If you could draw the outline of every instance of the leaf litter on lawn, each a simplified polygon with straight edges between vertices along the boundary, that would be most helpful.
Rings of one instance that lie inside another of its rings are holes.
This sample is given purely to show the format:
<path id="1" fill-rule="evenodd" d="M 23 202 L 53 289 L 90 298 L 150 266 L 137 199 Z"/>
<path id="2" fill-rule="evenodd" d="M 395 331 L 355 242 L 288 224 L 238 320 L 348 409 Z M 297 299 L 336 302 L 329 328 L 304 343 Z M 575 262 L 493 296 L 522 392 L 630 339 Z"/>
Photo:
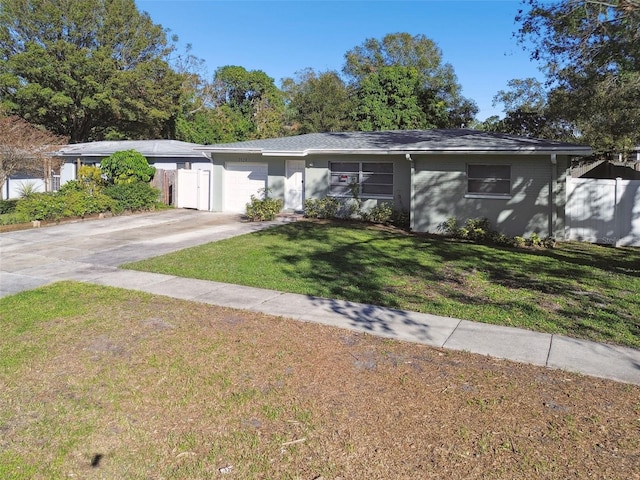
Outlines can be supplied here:
<path id="1" fill-rule="evenodd" d="M 375 478 L 637 478 L 640 461 L 640 387 L 471 354 L 444 350 L 283 318 L 88 285 L 65 283 L 44 288 L 47 298 L 57 301 L 72 292 L 82 298 L 90 313 L 68 314 L 31 325 L 29 330 L 4 336 L 0 346 L 28 337 L 45 354 L 26 358 L 0 373 L 0 473 L 3 478 L 218 478 L 370 479 Z M 27 307 L 12 299 L 12 315 L 19 317 Z"/>

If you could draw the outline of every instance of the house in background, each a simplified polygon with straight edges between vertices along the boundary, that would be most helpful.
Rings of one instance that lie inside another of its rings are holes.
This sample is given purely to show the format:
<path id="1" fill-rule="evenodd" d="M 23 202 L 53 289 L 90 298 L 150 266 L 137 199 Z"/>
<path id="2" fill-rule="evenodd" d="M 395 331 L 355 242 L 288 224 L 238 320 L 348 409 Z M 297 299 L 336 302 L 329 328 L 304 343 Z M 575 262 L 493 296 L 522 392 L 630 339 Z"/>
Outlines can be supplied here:
<path id="1" fill-rule="evenodd" d="M 65 160 L 60 172 L 60 183 L 63 184 L 70 180 L 76 179 L 78 168 L 83 165 L 98 166 L 103 159 L 118 151 L 134 150 L 142 154 L 150 164 L 157 169 L 172 170 L 184 168 L 191 169 L 210 169 L 210 161 L 200 152 L 193 149 L 202 145 L 173 140 L 133 140 L 88 142 L 68 145 L 58 150 L 55 155 Z"/>
<path id="2" fill-rule="evenodd" d="M 209 210 L 210 206 L 209 198 L 211 162 L 203 153 L 194 149 L 202 145 L 180 141 L 156 139 L 158 140 L 149 140 L 101 141 L 68 145 L 55 153 L 64 160 L 60 173 L 60 185 L 77 178 L 78 168 L 83 165 L 99 166 L 103 159 L 118 151 L 134 150 L 140 153 L 147 159 L 148 163 L 157 169 L 152 184 L 161 191 L 161 199 L 165 204 L 183 208 L 192 208 Z"/>
<path id="3" fill-rule="evenodd" d="M 325 133 L 195 147 L 212 159 L 211 210 L 226 212 L 242 212 L 252 196 L 267 188 L 273 198 L 283 198 L 286 210 L 303 210 L 305 199 L 334 196 L 348 201 L 352 196 L 350 184 L 355 184 L 366 209 L 382 202 L 391 202 L 396 210 L 410 213 L 412 230 L 419 232 L 436 232 L 440 224 L 452 216 L 460 220 L 484 217 L 489 219 L 496 230 L 508 235 L 529 235 L 533 233 L 563 239 L 565 235 L 566 180 L 572 156 L 589 156 L 593 152 L 586 146 L 463 129 L 449 130 L 397 131 Z"/>
<path id="4" fill-rule="evenodd" d="M 39 191 L 51 190 L 56 191 L 66 182 L 76 179 L 79 167 L 84 165 L 93 166 L 99 166 L 101 161 L 115 152 L 127 150 L 136 150 L 146 157 L 149 163 L 157 169 L 170 171 L 180 169 L 211 170 L 211 161 L 200 152 L 193 149 L 202 145 L 172 140 L 151 140 L 99 141 L 66 145 L 51 155 L 61 164 L 59 171 L 55 172 L 51 180 L 31 175 L 13 175 L 7 182 L 3 189 L 2 198 L 19 198 L 20 190 L 24 184 L 31 184 Z M 50 180 L 50 188 L 45 187 Z"/>

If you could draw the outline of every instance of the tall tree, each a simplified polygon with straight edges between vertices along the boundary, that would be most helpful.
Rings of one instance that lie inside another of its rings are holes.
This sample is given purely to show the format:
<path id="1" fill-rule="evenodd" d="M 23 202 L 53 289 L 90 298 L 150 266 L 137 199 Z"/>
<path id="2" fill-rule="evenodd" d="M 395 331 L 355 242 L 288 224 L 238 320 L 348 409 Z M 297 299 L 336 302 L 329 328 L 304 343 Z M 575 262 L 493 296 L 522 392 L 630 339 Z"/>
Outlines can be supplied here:
<path id="1" fill-rule="evenodd" d="M 551 2 L 539 0 L 525 0 L 525 6 L 515 19 L 521 24 L 517 34 L 524 45 L 530 45 L 532 59 L 541 61 L 552 89 L 549 99 L 550 107 L 557 112 L 563 112 L 564 118 L 572 123 L 596 151 L 625 150 L 640 142 L 640 2 L 636 0 L 564 0 Z"/>
<path id="2" fill-rule="evenodd" d="M 549 94 L 542 83 L 533 77 L 523 79 L 513 79 L 508 82 L 508 89 L 499 91 L 493 98 L 493 105 L 502 104 L 505 116 L 502 120 L 492 117 L 481 124 L 479 128 L 489 131 L 494 131 L 523 136 L 549 139 L 554 140 L 570 141 L 575 140 L 574 131 L 562 118 L 562 114 L 552 109 L 549 103 Z"/>
<path id="3" fill-rule="evenodd" d="M 172 70 L 165 59 L 172 49 L 161 26 L 154 24 L 148 14 L 139 12 L 133 0 L 3 0 L 0 4 L 0 82 L 0 99 L 7 109 L 32 123 L 45 126 L 57 134 L 69 137 L 72 143 L 114 136 L 118 138 L 160 137 L 168 121 L 177 113 L 181 77 Z"/>
<path id="4" fill-rule="evenodd" d="M 284 101 L 282 93 L 275 85 L 273 79 L 260 70 L 247 71 L 244 67 L 236 66 L 225 66 L 217 69 L 214 75 L 215 104 L 216 108 L 225 104 L 233 112 L 240 115 L 251 125 L 251 130 L 247 134 L 247 138 L 239 138 L 236 140 L 244 140 L 248 138 L 270 138 L 279 136 L 283 133 L 284 111 Z"/>
<path id="5" fill-rule="evenodd" d="M 421 102 L 426 118 L 426 123 L 440 128 L 459 127 L 472 121 L 478 109 L 472 101 L 463 97 L 452 66 L 442 62 L 442 52 L 435 42 L 423 35 L 412 36 L 407 33 L 387 34 L 382 40 L 371 38 L 346 53 L 344 71 L 359 88 L 367 78 L 385 67 L 396 67 L 413 68 L 417 73 Z"/>
<path id="6" fill-rule="evenodd" d="M 284 79 L 282 88 L 289 100 L 288 107 L 291 113 L 290 121 L 296 126 L 295 130 L 299 133 L 330 132 L 350 130 L 356 127 L 351 116 L 354 106 L 353 94 L 336 71 L 329 71 L 317 73 L 312 69 L 306 69 L 298 74 L 297 80 L 291 79 Z"/>
<path id="7" fill-rule="evenodd" d="M 18 117 L 6 116 L 0 112 L 0 190 L 4 185 L 7 179 L 12 175 L 19 173 L 42 177 L 45 181 L 49 179 L 53 169 L 60 166 L 52 164 L 57 161 L 51 158 L 49 154 L 65 143 L 65 139 L 43 129 L 37 128 Z"/>
<path id="8" fill-rule="evenodd" d="M 404 130 L 435 127 L 428 120 L 424 110 L 420 104 L 421 93 L 419 76 L 416 68 L 400 66 L 391 66 L 380 68 L 363 79 L 358 90 L 358 104 L 355 111 L 355 116 L 359 130 L 365 131 L 384 130 Z"/>

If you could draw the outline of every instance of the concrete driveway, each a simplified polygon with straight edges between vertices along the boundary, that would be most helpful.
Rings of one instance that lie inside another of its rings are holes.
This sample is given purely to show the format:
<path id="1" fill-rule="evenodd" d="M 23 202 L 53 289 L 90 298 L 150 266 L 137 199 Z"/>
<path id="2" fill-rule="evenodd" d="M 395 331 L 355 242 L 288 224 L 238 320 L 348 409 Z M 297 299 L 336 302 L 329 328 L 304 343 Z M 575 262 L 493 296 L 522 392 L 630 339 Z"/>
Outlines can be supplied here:
<path id="1" fill-rule="evenodd" d="M 273 222 L 242 222 L 238 215 L 182 210 L 168 211 L 80 222 L 0 234 L 0 297 L 61 280 L 75 280 L 135 290 L 216 305 L 253 311 L 339 327 L 391 338 L 456 350 L 462 350 L 557 369 L 563 369 L 640 385 L 640 350 L 519 329 L 343 301 L 167 275 L 117 269 L 120 264 L 160 255 L 185 248 L 267 228 L 289 219 L 280 218 Z"/>
<path id="2" fill-rule="evenodd" d="M 180 209 L 172 209 L 164 211 L 66 223 L 57 225 L 12 232 L 0 233 L 0 297 L 30 289 L 65 278 L 88 280 L 124 263 L 152 257 L 189 247 L 269 227 L 272 223 L 244 223 L 238 215 Z"/>

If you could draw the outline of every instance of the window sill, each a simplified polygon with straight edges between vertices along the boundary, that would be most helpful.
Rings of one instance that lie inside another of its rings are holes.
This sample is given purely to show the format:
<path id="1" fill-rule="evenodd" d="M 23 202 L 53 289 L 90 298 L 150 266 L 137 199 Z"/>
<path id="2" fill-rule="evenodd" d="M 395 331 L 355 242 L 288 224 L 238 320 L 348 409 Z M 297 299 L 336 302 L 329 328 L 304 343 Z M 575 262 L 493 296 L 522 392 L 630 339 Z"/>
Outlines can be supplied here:
<path id="1" fill-rule="evenodd" d="M 504 200 L 508 200 L 512 198 L 512 195 L 502 195 L 480 194 L 465 194 L 464 198 L 473 199 L 487 199 Z"/>
<path id="2" fill-rule="evenodd" d="M 372 199 L 389 200 L 393 200 L 394 198 L 393 196 L 377 195 L 359 195 L 360 200 Z M 326 196 L 339 199 L 355 199 L 351 194 L 329 194 Z"/>

